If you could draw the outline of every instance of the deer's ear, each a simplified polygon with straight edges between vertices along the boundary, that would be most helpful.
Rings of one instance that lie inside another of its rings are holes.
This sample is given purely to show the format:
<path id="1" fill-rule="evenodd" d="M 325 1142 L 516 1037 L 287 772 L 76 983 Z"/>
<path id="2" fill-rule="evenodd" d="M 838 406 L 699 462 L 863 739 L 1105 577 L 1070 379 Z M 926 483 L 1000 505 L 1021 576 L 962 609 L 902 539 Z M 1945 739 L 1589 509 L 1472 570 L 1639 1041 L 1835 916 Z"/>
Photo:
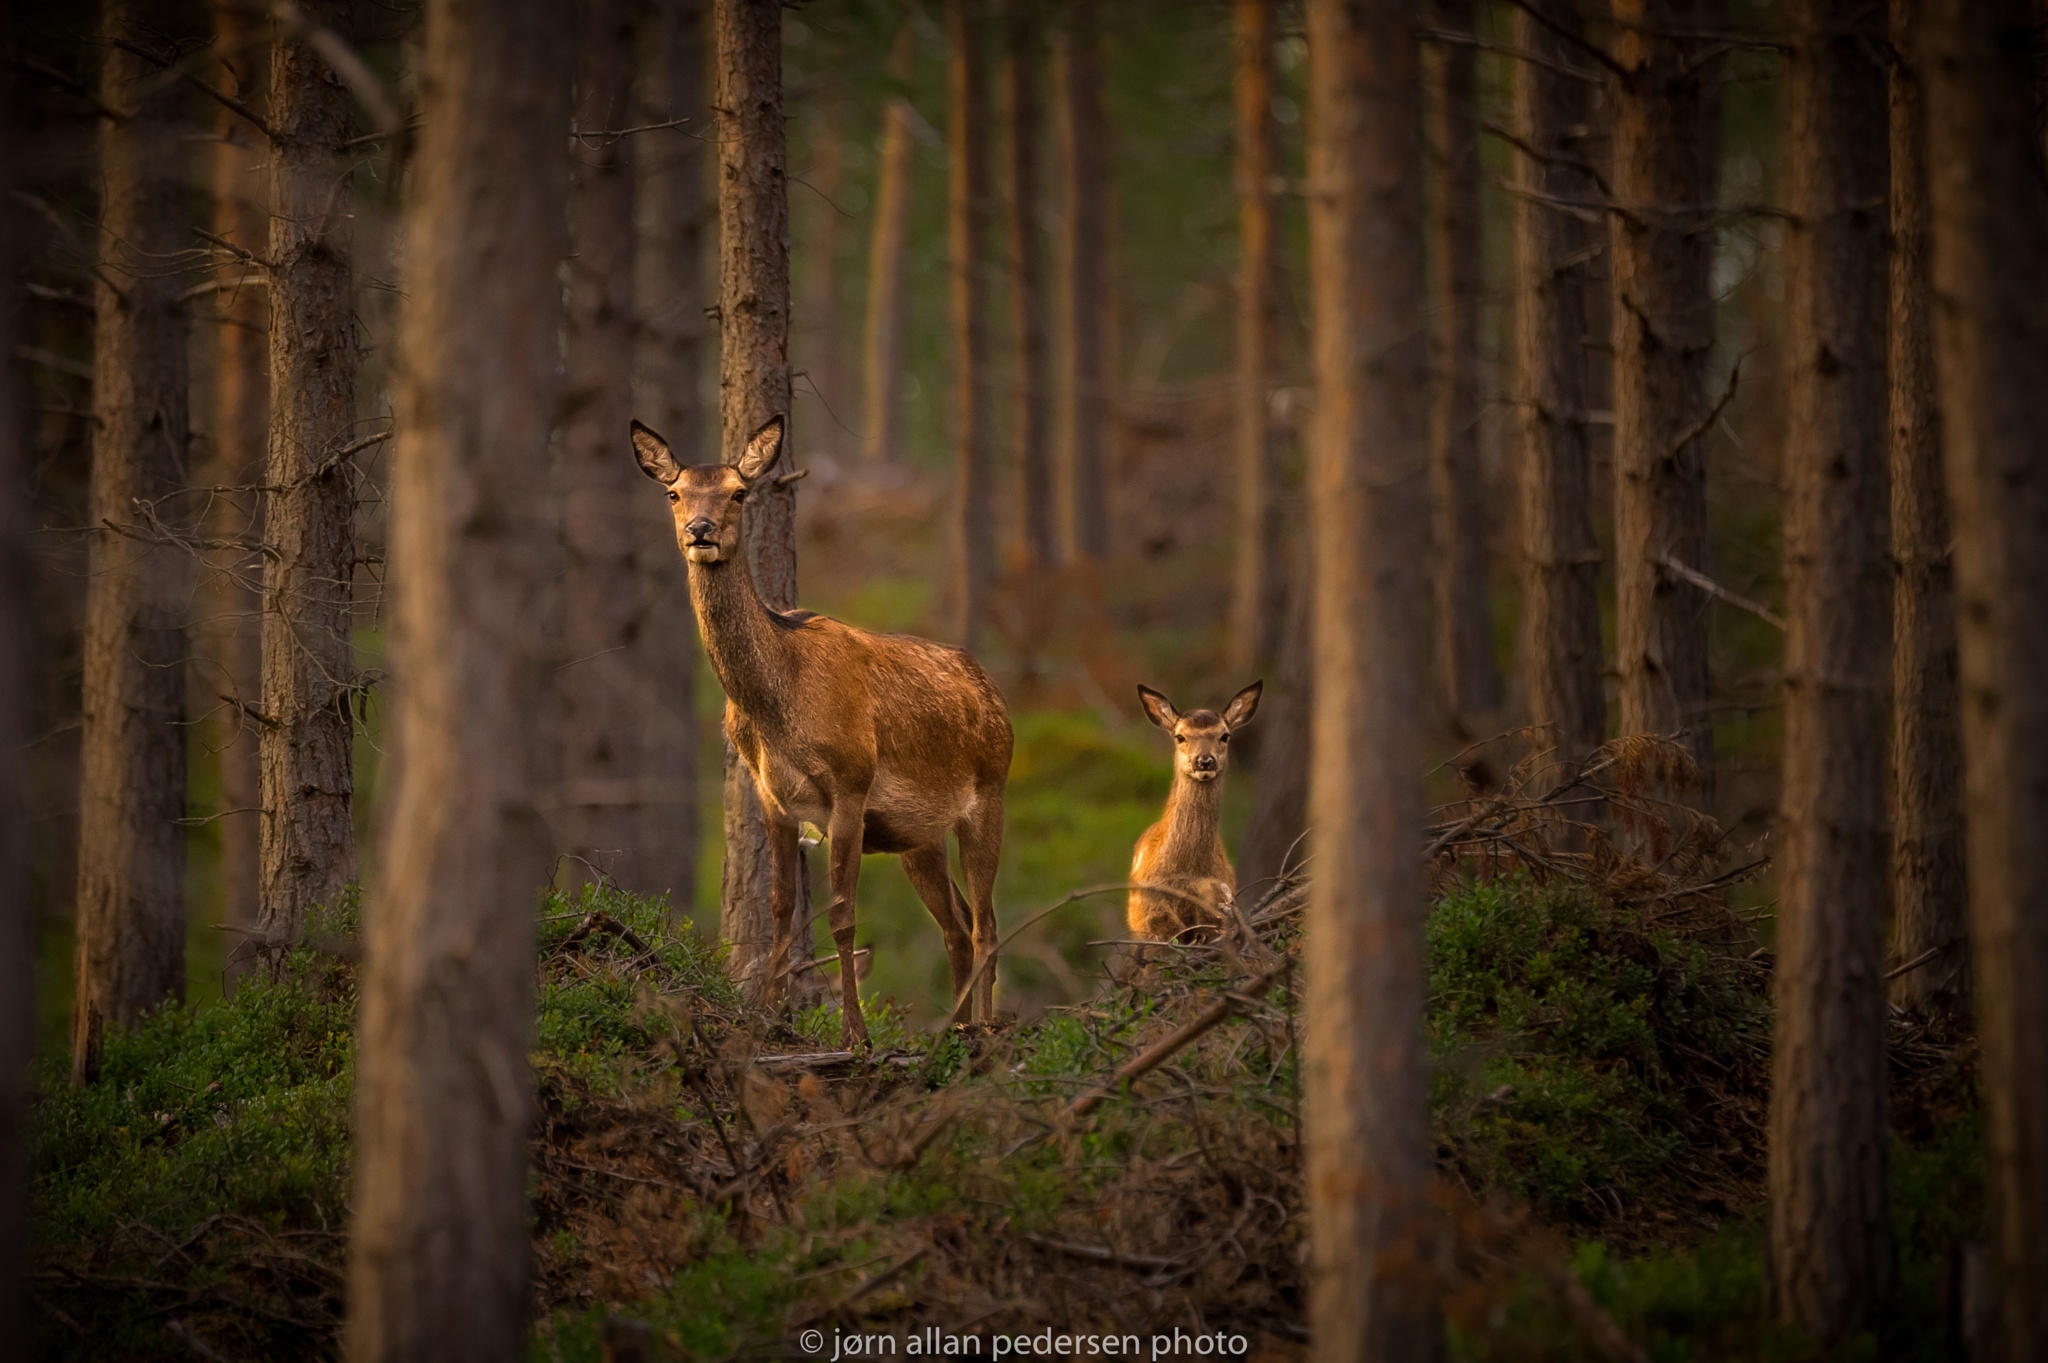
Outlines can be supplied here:
<path id="1" fill-rule="evenodd" d="M 1164 730 L 1171 731 L 1178 718 L 1178 713 L 1165 696 L 1159 692 L 1141 684 L 1137 688 L 1142 705 L 1151 723 Z"/>
<path id="2" fill-rule="evenodd" d="M 737 471 L 749 484 L 758 479 L 771 468 L 779 456 L 783 446 L 785 422 L 781 413 L 771 417 L 750 436 L 736 464 Z"/>
<path id="3" fill-rule="evenodd" d="M 668 444 L 662 436 L 635 419 L 631 424 L 631 440 L 638 463 L 647 476 L 665 485 L 672 483 L 680 476 L 681 468 L 676 462 Z"/>
<path id="4" fill-rule="evenodd" d="M 1223 718 L 1226 728 L 1233 731 L 1249 723 L 1255 715 L 1262 691 L 1263 680 L 1257 680 L 1234 696 L 1226 708 Z"/>

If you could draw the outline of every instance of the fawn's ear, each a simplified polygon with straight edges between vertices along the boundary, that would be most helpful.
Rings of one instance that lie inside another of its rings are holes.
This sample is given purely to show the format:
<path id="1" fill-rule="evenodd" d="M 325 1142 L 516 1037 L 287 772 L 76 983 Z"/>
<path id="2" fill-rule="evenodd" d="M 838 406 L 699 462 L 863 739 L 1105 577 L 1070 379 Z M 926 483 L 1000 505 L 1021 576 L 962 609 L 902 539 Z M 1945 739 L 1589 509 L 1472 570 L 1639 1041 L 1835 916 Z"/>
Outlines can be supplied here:
<path id="1" fill-rule="evenodd" d="M 1143 707 L 1151 723 L 1164 730 L 1171 731 L 1179 716 L 1176 710 L 1162 693 L 1141 684 L 1137 688 Z"/>
<path id="2" fill-rule="evenodd" d="M 1230 701 L 1223 715 L 1225 728 L 1233 731 L 1249 723 L 1256 713 L 1262 690 L 1263 682 L 1258 680 L 1242 690 Z"/>
<path id="3" fill-rule="evenodd" d="M 750 484 L 766 473 L 779 456 L 783 445 L 785 423 L 782 415 L 778 414 L 771 417 L 750 436 L 735 466 L 743 479 Z"/>
<path id="4" fill-rule="evenodd" d="M 647 476 L 665 485 L 672 483 L 680 476 L 681 468 L 676 462 L 668 444 L 662 436 L 635 419 L 631 424 L 631 440 L 638 463 Z"/>

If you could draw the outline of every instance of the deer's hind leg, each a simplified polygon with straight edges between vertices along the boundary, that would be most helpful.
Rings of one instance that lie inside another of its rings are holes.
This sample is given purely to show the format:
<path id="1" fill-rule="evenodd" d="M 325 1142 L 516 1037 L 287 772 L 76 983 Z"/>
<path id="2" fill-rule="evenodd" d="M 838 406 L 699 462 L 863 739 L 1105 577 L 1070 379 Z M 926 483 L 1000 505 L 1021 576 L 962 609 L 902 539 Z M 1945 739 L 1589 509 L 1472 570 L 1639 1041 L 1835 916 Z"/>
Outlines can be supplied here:
<path id="1" fill-rule="evenodd" d="M 958 1004 L 974 967 L 974 955 L 969 926 L 971 920 L 952 883 L 944 843 L 932 847 L 912 849 L 901 854 L 901 863 L 913 887 L 937 923 L 943 936 L 951 974 L 954 1004 Z"/>
<path id="2" fill-rule="evenodd" d="M 999 934 L 992 894 L 1001 852 L 1003 821 L 1003 795 L 1000 788 L 991 793 L 984 793 L 972 813 L 955 828 L 972 916 L 970 922 L 974 960 L 976 971 L 974 1018 L 983 1022 L 994 1022 L 993 995 Z"/>

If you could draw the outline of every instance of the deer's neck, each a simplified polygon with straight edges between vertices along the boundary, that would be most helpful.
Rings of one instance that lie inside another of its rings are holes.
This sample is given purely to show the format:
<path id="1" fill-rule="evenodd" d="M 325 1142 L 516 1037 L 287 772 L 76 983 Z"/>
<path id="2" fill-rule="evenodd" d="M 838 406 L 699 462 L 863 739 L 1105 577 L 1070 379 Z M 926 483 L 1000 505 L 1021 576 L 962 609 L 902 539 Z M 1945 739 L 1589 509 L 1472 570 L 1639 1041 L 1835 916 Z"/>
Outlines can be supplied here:
<path id="1" fill-rule="evenodd" d="M 1161 860 L 1165 869 L 1206 868 L 1213 862 L 1214 850 L 1220 841 L 1221 777 L 1201 783 L 1177 771 L 1165 811 L 1166 830 L 1161 849 Z"/>
<path id="2" fill-rule="evenodd" d="M 728 698 L 751 718 L 772 723 L 781 710 L 780 699 L 788 692 L 789 641 L 756 590 L 744 546 L 736 559 L 715 564 L 690 563 L 688 573 L 691 598 L 711 666 Z"/>

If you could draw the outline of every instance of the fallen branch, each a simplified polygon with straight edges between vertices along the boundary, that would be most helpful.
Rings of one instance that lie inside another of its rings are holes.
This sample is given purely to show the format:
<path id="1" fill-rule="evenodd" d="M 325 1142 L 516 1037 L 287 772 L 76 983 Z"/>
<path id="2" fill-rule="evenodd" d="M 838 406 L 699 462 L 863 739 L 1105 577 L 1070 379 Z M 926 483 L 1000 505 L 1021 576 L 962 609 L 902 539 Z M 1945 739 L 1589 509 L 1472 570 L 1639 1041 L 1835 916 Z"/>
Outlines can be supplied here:
<path id="1" fill-rule="evenodd" d="M 1286 961 L 1259 975 L 1245 987 L 1220 996 L 1198 1015 L 1124 1064 L 1102 1085 L 1074 1100 L 1064 1114 L 1070 1120 L 1084 1116 L 1126 1084 L 1157 1068 L 1207 1032 L 1240 1010 L 1248 998 L 1254 998 L 1290 967 Z"/>

